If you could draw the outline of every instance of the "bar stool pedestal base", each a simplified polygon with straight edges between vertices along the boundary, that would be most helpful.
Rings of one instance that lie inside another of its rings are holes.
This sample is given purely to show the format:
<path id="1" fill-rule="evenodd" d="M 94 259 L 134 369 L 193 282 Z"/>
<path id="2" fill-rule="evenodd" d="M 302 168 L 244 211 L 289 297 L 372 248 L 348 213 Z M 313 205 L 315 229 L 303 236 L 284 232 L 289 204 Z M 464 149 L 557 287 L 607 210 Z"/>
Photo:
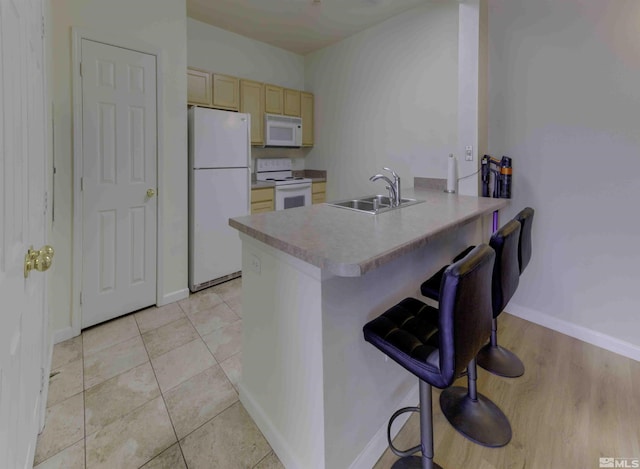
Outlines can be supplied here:
<path id="1" fill-rule="evenodd" d="M 443 469 L 442 467 L 434 462 L 433 461 L 428 461 L 427 465 L 423 465 L 423 458 L 419 456 L 408 456 L 400 459 L 395 462 L 391 467 L 391 469 Z M 431 465 L 428 464 L 430 462 Z"/>
<path id="2" fill-rule="evenodd" d="M 489 447 L 503 447 L 510 441 L 512 434 L 510 424 L 506 416 L 494 403 L 484 396 L 478 393 L 475 401 L 469 396 L 468 389 L 461 387 L 451 387 L 443 391 L 440 396 L 440 405 L 443 413 L 449 422 L 456 430 L 475 443 Z"/>
<path id="3" fill-rule="evenodd" d="M 510 378 L 515 378 L 523 375 L 525 370 L 522 362 L 515 354 L 499 345 L 492 345 L 490 342 L 481 349 L 477 356 L 477 364 L 484 369 L 498 376 Z"/>

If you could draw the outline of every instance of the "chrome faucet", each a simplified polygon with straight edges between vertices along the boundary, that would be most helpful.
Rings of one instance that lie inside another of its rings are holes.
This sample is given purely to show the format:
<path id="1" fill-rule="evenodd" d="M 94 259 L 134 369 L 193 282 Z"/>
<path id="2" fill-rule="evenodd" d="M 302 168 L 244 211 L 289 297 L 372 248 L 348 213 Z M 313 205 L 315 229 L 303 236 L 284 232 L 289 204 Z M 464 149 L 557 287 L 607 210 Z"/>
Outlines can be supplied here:
<path id="1" fill-rule="evenodd" d="M 397 206 L 396 203 L 396 198 L 397 200 L 394 184 L 387 176 L 381 174 L 377 174 L 371 177 L 370 176 L 370 181 L 375 181 L 380 179 L 384 180 L 388 184 L 385 188 L 389 191 L 390 205 L 393 207 Z"/>
<path id="2" fill-rule="evenodd" d="M 391 169 L 387 167 L 383 167 L 383 170 L 391 172 L 394 179 L 393 188 L 394 186 L 395 194 L 395 204 L 396 206 L 400 206 L 401 202 L 401 181 L 399 176 L 396 172 Z"/>
<path id="3" fill-rule="evenodd" d="M 391 206 L 396 207 L 400 206 L 401 198 L 401 194 L 400 177 L 392 170 L 386 167 L 383 168 L 383 169 L 392 173 L 394 180 L 392 181 L 386 176 L 382 174 L 377 174 L 371 177 L 370 176 L 370 181 L 375 181 L 381 179 L 385 181 L 389 185 L 385 188 L 387 188 L 391 201 Z"/>

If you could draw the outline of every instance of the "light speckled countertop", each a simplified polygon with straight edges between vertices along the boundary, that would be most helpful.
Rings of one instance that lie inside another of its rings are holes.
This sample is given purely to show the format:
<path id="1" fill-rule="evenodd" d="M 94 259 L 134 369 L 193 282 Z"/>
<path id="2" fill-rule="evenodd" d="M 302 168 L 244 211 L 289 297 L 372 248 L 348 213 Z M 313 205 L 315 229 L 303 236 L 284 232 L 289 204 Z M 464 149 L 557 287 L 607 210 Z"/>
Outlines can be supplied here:
<path id="1" fill-rule="evenodd" d="M 276 185 L 272 182 L 258 181 L 252 181 L 251 188 L 251 189 L 268 188 L 274 188 L 275 186 Z"/>
<path id="2" fill-rule="evenodd" d="M 438 190 L 406 189 L 401 196 L 423 200 L 426 202 L 374 215 L 322 204 L 229 219 L 230 226 L 264 243 L 336 275 L 347 277 L 360 276 L 410 251 L 427 244 L 431 238 L 453 230 L 479 217 L 504 207 L 508 204 L 508 200 L 448 194 Z"/>

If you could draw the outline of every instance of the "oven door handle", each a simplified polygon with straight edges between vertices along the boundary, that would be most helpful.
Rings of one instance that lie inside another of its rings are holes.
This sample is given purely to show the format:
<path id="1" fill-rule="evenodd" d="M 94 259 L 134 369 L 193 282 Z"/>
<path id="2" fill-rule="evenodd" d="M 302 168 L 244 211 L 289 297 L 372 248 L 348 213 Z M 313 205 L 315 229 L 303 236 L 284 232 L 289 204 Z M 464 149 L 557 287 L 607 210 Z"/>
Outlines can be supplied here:
<path id="1" fill-rule="evenodd" d="M 310 188 L 311 188 L 311 183 L 306 183 L 304 184 L 296 184 L 280 186 L 276 186 L 275 189 L 278 191 L 295 191 L 304 190 Z"/>

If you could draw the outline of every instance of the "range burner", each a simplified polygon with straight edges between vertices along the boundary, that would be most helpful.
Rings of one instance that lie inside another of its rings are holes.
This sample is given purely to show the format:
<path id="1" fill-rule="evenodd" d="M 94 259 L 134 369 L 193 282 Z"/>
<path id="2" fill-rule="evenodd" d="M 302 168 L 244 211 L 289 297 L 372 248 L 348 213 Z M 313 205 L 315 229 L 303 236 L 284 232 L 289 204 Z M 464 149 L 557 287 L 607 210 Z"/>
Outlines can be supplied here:
<path id="1" fill-rule="evenodd" d="M 303 184 L 307 184 L 311 183 L 311 179 L 296 176 L 295 178 L 292 174 L 292 167 L 291 160 L 287 159 L 263 159 L 257 161 L 256 170 L 256 179 L 259 181 L 266 181 L 274 183 L 277 186 L 282 185 Z"/>

